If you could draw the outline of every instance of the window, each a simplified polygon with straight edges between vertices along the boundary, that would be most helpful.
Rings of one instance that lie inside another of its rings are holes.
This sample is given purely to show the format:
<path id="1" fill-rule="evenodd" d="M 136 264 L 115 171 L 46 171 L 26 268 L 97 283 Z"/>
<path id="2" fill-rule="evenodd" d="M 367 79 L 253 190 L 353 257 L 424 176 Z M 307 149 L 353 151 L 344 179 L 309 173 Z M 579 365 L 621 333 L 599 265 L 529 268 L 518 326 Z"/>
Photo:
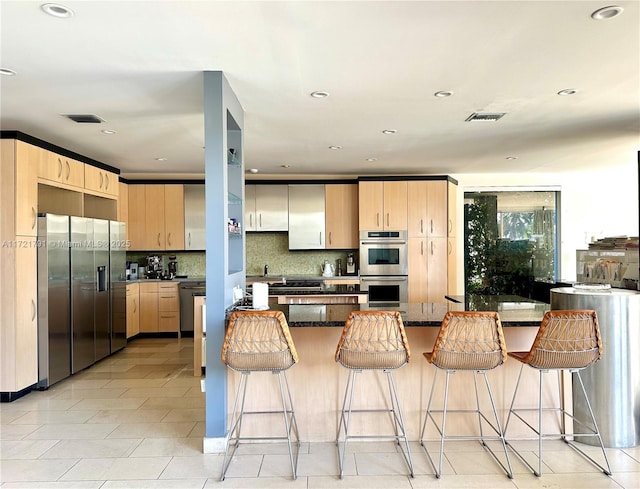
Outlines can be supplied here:
<path id="1" fill-rule="evenodd" d="M 557 227 L 557 211 L 559 199 L 559 191 L 476 191 L 464 193 L 465 241 L 465 289 L 467 294 L 503 294 L 530 297 L 534 280 L 551 281 L 557 277 L 558 262 Z"/>

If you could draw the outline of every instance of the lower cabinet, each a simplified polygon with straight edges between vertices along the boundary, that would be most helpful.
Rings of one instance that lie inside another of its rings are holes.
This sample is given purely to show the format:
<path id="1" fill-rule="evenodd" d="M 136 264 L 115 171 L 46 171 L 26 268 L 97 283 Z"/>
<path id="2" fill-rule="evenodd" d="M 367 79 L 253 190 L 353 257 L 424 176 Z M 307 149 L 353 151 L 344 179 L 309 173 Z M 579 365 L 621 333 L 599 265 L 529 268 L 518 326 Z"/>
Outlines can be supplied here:
<path id="1" fill-rule="evenodd" d="M 180 319 L 178 282 L 140 282 L 140 333 L 173 332 L 180 334 Z"/>
<path id="2" fill-rule="evenodd" d="M 409 238 L 408 266 L 409 270 L 408 292 L 409 302 L 426 303 L 446 302 L 445 295 L 449 292 L 448 287 L 449 268 L 448 263 L 449 259 L 448 250 L 449 244 L 446 238 Z"/>
<path id="3" fill-rule="evenodd" d="M 126 337 L 129 338 L 135 336 L 140 333 L 140 304 L 139 283 L 133 283 L 131 284 L 127 284 L 126 289 Z"/>

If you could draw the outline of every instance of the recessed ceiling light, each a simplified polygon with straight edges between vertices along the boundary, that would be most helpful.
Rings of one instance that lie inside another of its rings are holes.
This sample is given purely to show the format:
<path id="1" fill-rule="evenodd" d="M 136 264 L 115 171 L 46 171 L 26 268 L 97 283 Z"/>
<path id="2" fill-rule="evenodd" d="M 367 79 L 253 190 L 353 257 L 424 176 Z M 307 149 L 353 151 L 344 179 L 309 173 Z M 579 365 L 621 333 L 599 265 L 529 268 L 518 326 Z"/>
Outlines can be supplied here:
<path id="1" fill-rule="evenodd" d="M 516 160 L 519 158 L 515 156 L 509 156 L 504 159 L 509 160 Z"/>
<path id="2" fill-rule="evenodd" d="M 366 158 L 366 161 L 369 162 L 373 162 L 377 161 L 377 158 L 371 157 L 370 158 Z"/>
<path id="3" fill-rule="evenodd" d="M 281 164 L 283 165 L 279 165 L 283 168 L 288 168 L 291 166 L 287 164 Z"/>
<path id="4" fill-rule="evenodd" d="M 449 97 L 453 95 L 453 91 L 437 91 L 439 92 L 435 92 L 434 95 L 435 97 L 442 98 Z"/>
<path id="5" fill-rule="evenodd" d="M 339 150 L 343 148 L 342 146 L 338 145 L 333 145 L 328 147 L 330 148 L 328 149 L 333 150 Z"/>
<path id="6" fill-rule="evenodd" d="M 557 95 L 564 96 L 572 95 L 578 92 L 577 91 L 576 89 L 564 89 L 556 93 L 559 94 Z"/>
<path id="7" fill-rule="evenodd" d="M 59 4 L 51 3 L 48 3 L 41 5 L 41 9 L 46 13 L 52 16 L 60 18 L 69 18 L 74 16 L 74 12 L 69 8 Z"/>
<path id="8" fill-rule="evenodd" d="M 607 20 L 615 17 L 619 15 L 623 12 L 623 8 L 619 6 L 608 6 L 599 9 L 595 11 L 591 14 L 592 19 L 597 20 Z"/>
<path id="9" fill-rule="evenodd" d="M 114 130 L 105 129 L 101 131 L 102 133 L 110 135 L 115 134 L 116 134 L 116 131 Z"/>
<path id="10" fill-rule="evenodd" d="M 381 133 L 389 135 L 390 134 L 396 134 L 398 131 L 394 129 L 386 129 L 381 131 L 383 132 Z"/>
<path id="11" fill-rule="evenodd" d="M 165 161 L 169 160 L 165 157 L 158 157 L 154 159 L 157 161 Z"/>
<path id="12" fill-rule="evenodd" d="M 329 93 L 325 91 L 314 91 L 310 93 L 310 96 L 314 98 L 325 98 L 329 96 Z"/>
<path id="13" fill-rule="evenodd" d="M 17 73 L 15 71 L 8 69 L 4 68 L 0 68 L 0 75 L 9 76 L 15 76 Z"/>
<path id="14" fill-rule="evenodd" d="M 256 174 L 260 171 L 257 169 L 253 168 L 248 170 L 250 171 L 249 172 L 253 174 Z"/>

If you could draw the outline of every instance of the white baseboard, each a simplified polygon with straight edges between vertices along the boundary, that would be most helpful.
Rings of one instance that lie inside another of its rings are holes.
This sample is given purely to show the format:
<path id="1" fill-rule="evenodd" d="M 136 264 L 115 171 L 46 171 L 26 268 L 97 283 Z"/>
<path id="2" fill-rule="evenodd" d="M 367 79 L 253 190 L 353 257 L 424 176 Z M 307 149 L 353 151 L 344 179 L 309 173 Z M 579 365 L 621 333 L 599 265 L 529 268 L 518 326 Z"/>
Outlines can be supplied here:
<path id="1" fill-rule="evenodd" d="M 203 440 L 203 453 L 222 453 L 225 451 L 226 443 L 226 438 L 224 437 L 209 438 L 205 437 Z"/>

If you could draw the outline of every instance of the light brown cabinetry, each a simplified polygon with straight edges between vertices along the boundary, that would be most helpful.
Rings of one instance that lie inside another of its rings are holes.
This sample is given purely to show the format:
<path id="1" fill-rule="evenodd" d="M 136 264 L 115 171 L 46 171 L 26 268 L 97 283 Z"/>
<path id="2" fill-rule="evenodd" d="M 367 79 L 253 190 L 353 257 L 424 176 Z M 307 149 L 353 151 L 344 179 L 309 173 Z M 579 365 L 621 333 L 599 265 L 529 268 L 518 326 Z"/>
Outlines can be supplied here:
<path id="1" fill-rule="evenodd" d="M 359 230 L 407 230 L 407 181 L 361 181 L 358 186 L 359 214 Z"/>
<path id="2" fill-rule="evenodd" d="M 358 226 L 358 184 L 325 184 L 325 220 L 326 238 L 325 247 L 328 249 L 355 249 L 359 247 Z"/>
<path id="3" fill-rule="evenodd" d="M 37 233 L 37 177 L 39 148 L 11 139 L 5 139 L 0 141 L 0 237 L 0 322 L 2 326 L 0 342 L 0 392 L 6 393 L 10 397 L 37 382 L 37 246 L 35 237 Z"/>
<path id="4" fill-rule="evenodd" d="M 408 200 L 411 204 L 408 210 L 408 229 L 409 237 L 442 237 L 447 236 L 448 220 L 448 214 L 447 181 L 424 181 L 409 181 L 407 190 Z"/>
<path id="5" fill-rule="evenodd" d="M 126 285 L 126 337 L 130 338 L 139 334 L 140 332 L 140 303 L 139 283 L 132 283 Z"/>
<path id="6" fill-rule="evenodd" d="M 288 231 L 288 185 L 245 185 L 245 198 L 244 223 L 246 231 Z"/>
<path id="7" fill-rule="evenodd" d="M 184 250 L 184 191 L 182 185 L 149 185 L 128 185 L 128 237 L 130 241 L 132 250 Z"/>
<path id="8" fill-rule="evenodd" d="M 85 164 L 81 162 L 53 152 L 42 149 L 42 156 L 39 161 L 38 177 L 64 186 L 70 186 L 79 189 L 84 189 L 85 183 Z"/>
<path id="9" fill-rule="evenodd" d="M 445 296 L 448 292 L 448 263 L 447 238 L 415 238 L 409 238 L 408 266 L 409 270 L 408 281 L 408 290 L 409 302 L 446 302 Z"/>
<path id="10" fill-rule="evenodd" d="M 151 333 L 164 332 L 171 332 L 180 333 L 180 319 L 178 282 L 143 282 L 139 284 L 140 288 L 140 332 L 147 332 Z"/>
<path id="11" fill-rule="evenodd" d="M 121 222 L 125 222 L 128 228 L 128 185 L 119 181 L 118 201 L 117 208 L 117 220 Z"/>
<path id="12" fill-rule="evenodd" d="M 89 165 L 84 165 L 84 182 L 85 190 L 95 193 L 113 197 L 118 197 L 118 175 L 112 172 L 104 170 L 100 168 Z"/>

